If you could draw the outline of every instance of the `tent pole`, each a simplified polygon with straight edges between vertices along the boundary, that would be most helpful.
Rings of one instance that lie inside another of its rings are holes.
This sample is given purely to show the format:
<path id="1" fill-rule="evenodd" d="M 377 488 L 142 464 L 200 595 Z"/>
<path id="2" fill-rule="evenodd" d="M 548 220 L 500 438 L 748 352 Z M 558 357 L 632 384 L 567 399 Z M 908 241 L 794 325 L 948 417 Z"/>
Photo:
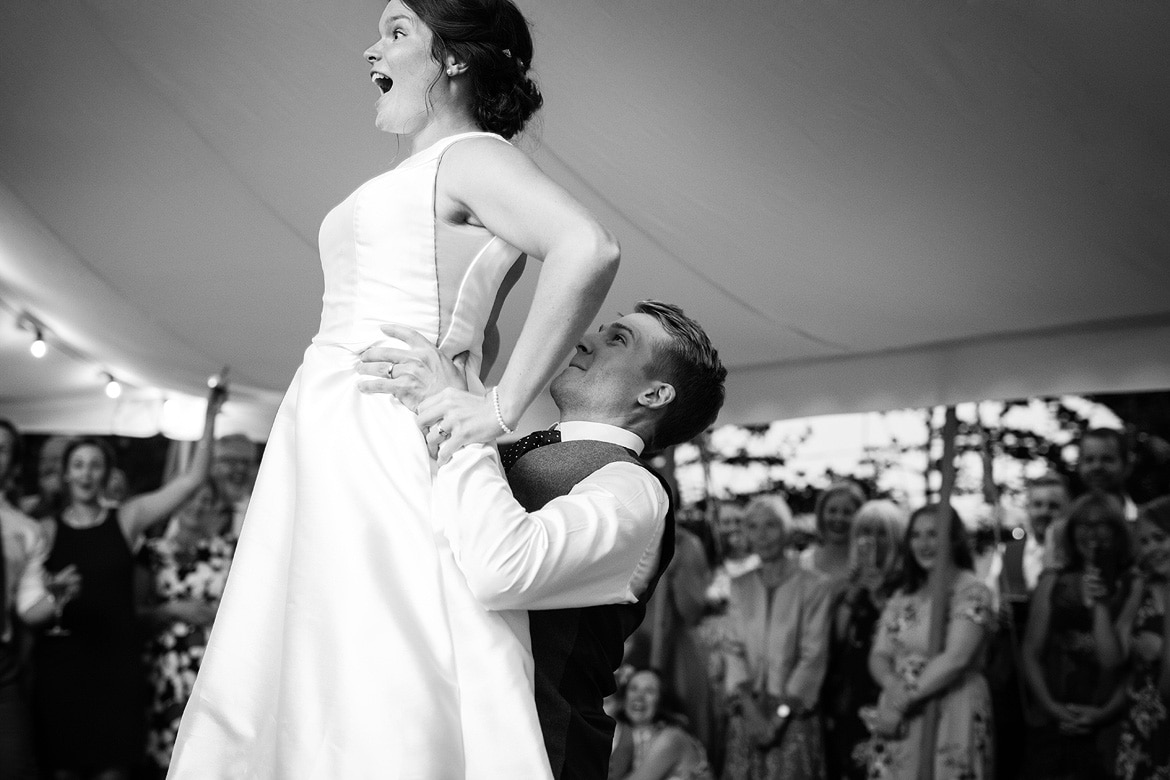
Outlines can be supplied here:
<path id="1" fill-rule="evenodd" d="M 952 405 L 947 407 L 942 431 L 943 451 L 940 468 L 942 478 L 939 501 L 940 509 L 935 515 L 938 554 L 927 585 L 930 589 L 931 599 L 930 635 L 929 656 L 940 654 L 944 645 L 950 587 L 954 572 L 954 563 L 950 554 L 951 544 L 951 514 L 950 501 L 955 482 L 955 442 L 958 426 L 956 408 Z M 924 715 L 918 780 L 934 780 L 934 769 L 937 731 L 940 713 L 938 696 L 927 703 Z"/>

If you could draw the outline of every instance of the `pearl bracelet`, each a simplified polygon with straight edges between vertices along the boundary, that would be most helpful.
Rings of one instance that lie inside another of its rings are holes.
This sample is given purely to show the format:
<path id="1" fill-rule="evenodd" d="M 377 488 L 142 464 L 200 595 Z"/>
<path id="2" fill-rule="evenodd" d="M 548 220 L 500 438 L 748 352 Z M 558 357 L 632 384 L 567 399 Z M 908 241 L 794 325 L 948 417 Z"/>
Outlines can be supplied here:
<path id="1" fill-rule="evenodd" d="M 492 398 L 493 406 L 497 422 L 504 434 L 510 435 L 516 432 L 506 424 L 502 415 L 499 399 L 498 386 L 492 388 L 491 394 Z"/>

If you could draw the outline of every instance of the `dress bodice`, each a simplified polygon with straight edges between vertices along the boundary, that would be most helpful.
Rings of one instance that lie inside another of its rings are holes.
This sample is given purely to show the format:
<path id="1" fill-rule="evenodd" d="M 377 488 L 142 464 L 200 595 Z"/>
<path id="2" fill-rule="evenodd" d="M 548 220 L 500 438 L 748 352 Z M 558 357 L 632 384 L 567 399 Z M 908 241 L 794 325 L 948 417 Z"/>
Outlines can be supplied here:
<path id="1" fill-rule="evenodd" d="M 323 307 L 319 332 L 312 341 L 317 345 L 336 345 L 357 351 L 385 339 L 378 326 L 395 322 L 415 329 L 450 357 L 469 350 L 476 365 L 481 351 L 483 334 L 504 276 L 521 253 L 483 228 L 446 226 L 435 219 L 436 175 L 444 153 L 454 142 L 473 137 L 500 138 L 487 133 L 468 133 L 445 138 L 362 185 L 326 216 L 318 237 L 324 277 Z M 437 260 L 438 247 L 443 246 L 442 268 Z"/>

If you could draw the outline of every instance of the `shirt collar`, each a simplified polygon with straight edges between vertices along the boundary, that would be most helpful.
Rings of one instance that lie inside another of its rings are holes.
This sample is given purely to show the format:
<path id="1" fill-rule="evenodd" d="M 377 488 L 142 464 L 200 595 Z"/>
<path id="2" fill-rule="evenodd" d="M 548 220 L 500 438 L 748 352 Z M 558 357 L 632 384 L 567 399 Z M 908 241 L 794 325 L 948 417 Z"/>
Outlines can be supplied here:
<path id="1" fill-rule="evenodd" d="M 641 454 L 645 447 L 643 440 L 636 434 L 628 430 L 608 424 L 588 421 L 563 421 L 556 425 L 561 434 L 562 441 L 586 440 L 601 441 L 618 445 L 631 450 L 637 455 Z"/>

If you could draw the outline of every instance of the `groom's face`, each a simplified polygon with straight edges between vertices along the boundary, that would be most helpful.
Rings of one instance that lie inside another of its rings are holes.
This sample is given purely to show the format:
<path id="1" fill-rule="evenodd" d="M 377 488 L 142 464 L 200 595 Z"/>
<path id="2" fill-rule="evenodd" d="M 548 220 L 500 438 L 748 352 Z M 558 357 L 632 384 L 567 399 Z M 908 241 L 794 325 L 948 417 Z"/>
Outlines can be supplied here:
<path id="1" fill-rule="evenodd" d="M 654 360 L 656 347 L 670 338 L 654 316 L 636 313 L 627 315 L 582 338 L 568 367 L 552 381 L 551 393 L 562 413 L 574 413 L 595 421 L 608 421 L 619 425 L 622 416 L 637 408 L 637 398 L 651 385 L 654 378 L 650 373 Z"/>

